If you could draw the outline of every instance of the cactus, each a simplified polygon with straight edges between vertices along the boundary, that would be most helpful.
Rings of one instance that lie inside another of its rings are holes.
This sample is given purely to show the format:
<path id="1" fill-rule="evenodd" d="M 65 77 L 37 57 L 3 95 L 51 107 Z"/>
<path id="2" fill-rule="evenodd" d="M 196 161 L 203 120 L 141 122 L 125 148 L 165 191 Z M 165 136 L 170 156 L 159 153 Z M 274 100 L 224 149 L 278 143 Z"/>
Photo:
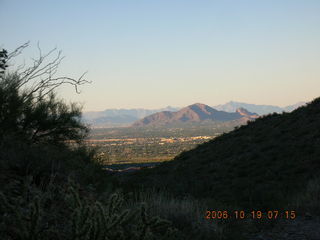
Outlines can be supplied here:
<path id="1" fill-rule="evenodd" d="M 9 193 L 0 193 L 0 200 L 3 204 L 0 208 L 0 213 L 3 217 L 0 220 L 0 235 L 7 236 L 2 239 L 16 239 L 27 240 L 50 239 L 91 240 L 120 240 L 131 239 L 135 240 L 164 239 L 168 239 L 173 230 L 169 228 L 170 223 L 157 217 L 148 217 L 146 204 L 141 204 L 140 209 L 126 209 L 124 206 L 124 196 L 120 193 L 111 194 L 105 202 L 93 201 L 85 196 L 86 192 L 80 194 L 79 187 L 71 182 L 67 183 L 67 189 L 63 186 L 47 186 L 46 191 L 35 188 L 28 179 L 20 185 L 22 189 L 19 196 L 15 196 Z M 18 186 L 14 186 L 12 191 L 16 192 Z M 163 238 L 159 237 L 163 234 Z"/>
<path id="2" fill-rule="evenodd" d="M 36 197 L 27 208 L 22 208 L 17 207 L 19 201 L 21 201 L 21 198 L 16 199 L 16 202 L 10 203 L 7 197 L 2 193 L 0 193 L 0 199 L 4 206 L 7 210 L 6 214 L 5 214 L 8 218 L 13 217 L 14 224 L 9 229 L 13 232 L 9 233 L 18 237 L 18 239 L 25 240 L 35 240 L 40 239 L 39 235 L 41 231 L 40 225 L 41 215 L 40 198 Z M 23 211 L 27 214 L 22 214 Z"/>
<path id="3" fill-rule="evenodd" d="M 142 203 L 141 206 L 141 215 L 142 225 L 141 232 L 139 238 L 139 240 L 141 240 L 145 239 L 148 233 L 158 229 L 160 229 L 164 227 L 168 227 L 170 224 L 170 222 L 159 218 L 160 217 L 149 217 L 147 213 L 146 203 Z"/>

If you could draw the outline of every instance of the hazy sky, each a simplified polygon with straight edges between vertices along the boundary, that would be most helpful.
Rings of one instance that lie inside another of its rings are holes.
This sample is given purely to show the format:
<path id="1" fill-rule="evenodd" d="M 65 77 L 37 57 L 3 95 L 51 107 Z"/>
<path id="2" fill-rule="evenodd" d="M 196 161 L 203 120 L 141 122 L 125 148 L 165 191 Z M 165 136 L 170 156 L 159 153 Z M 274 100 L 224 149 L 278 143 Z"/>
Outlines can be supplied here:
<path id="1" fill-rule="evenodd" d="M 92 1 L 0 0 L 0 47 L 6 48 L 10 51 L 28 40 L 32 44 L 22 57 L 29 59 L 37 53 L 36 45 L 39 40 L 43 52 L 58 46 L 66 57 L 61 66 L 60 73 L 73 77 L 79 76 L 83 71 L 88 71 L 87 79 L 92 80 L 92 84 L 82 87 L 82 92 L 79 96 L 69 87 L 60 90 L 60 96 L 68 100 L 84 103 L 84 110 L 102 110 L 108 108 L 155 108 L 168 106 L 184 106 L 197 102 L 213 105 L 223 103 L 232 100 L 260 104 L 288 105 L 301 101 L 309 101 L 320 95 L 320 1 L 316 0 L 250 0 L 223 0 L 219 1 L 189 0 L 120 0 Z"/>

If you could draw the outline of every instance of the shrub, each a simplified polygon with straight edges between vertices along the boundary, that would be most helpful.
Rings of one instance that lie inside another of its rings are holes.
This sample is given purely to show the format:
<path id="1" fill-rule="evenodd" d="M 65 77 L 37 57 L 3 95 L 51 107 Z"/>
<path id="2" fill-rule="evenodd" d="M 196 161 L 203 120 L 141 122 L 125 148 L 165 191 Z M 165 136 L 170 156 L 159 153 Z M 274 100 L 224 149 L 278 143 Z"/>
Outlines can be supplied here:
<path id="1" fill-rule="evenodd" d="M 118 192 L 112 194 L 114 183 L 102 169 L 99 160 L 94 151 L 81 144 L 88 133 L 88 129 L 81 121 L 81 108 L 75 104 L 68 105 L 56 98 L 54 90 L 65 83 L 73 85 L 76 89 L 80 85 L 86 82 L 81 77 L 77 80 L 66 77 L 52 77 L 61 60 L 60 53 L 52 62 L 44 63 L 50 54 L 40 55 L 39 59 L 34 61 L 34 65 L 21 71 L 10 72 L 0 71 L 0 221 L 0 235 L 4 240 L 22 239 L 20 240 L 59 239 L 81 240 L 88 239 L 100 240 L 105 239 L 175 239 L 178 235 L 177 231 L 170 227 L 170 223 L 156 216 L 149 216 L 146 204 L 139 204 L 134 208 L 125 208 L 123 195 Z M 8 59 L 28 45 L 24 45 L 13 53 L 8 55 L 6 51 L 0 51 L 0 68 L 6 71 Z"/>
<path id="2" fill-rule="evenodd" d="M 147 216 L 146 205 L 140 205 L 139 209 L 125 209 L 123 206 L 123 196 L 119 193 L 109 195 L 107 199 L 103 199 L 100 202 L 90 198 L 88 194 L 81 191 L 80 187 L 75 184 L 71 181 L 63 185 L 56 185 L 51 182 L 47 185 L 46 190 L 42 191 L 32 183 L 32 176 L 29 176 L 26 180 L 21 182 L 17 181 L 11 183 L 0 195 L 1 202 L 0 211 L 1 216 L 0 221 L 0 234 L 3 239 L 68 239 L 72 240 L 93 239 L 168 239 L 175 236 L 175 231 L 170 227 L 170 223 L 157 217 Z"/>

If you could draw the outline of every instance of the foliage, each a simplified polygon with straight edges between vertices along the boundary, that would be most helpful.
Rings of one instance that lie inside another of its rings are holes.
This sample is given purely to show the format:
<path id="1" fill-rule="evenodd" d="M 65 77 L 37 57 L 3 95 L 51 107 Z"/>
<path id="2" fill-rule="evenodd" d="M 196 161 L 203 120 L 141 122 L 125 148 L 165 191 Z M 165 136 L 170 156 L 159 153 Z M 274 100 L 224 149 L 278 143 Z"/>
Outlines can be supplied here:
<path id="1" fill-rule="evenodd" d="M 7 67 L 7 63 L 8 55 L 7 51 L 4 49 L 3 48 L 0 52 L 0 77 L 2 78 L 4 74 Z"/>
<path id="2" fill-rule="evenodd" d="M 56 78 L 50 78 L 47 80 L 43 80 L 43 75 L 47 75 L 47 71 L 52 71 L 51 67 L 42 66 L 41 62 L 44 57 L 40 56 L 40 59 L 35 61 L 35 65 L 25 70 L 24 75 L 16 71 L 9 73 L 5 73 L 0 80 L 0 140 L 4 140 L 3 136 L 11 135 L 22 139 L 31 143 L 46 142 L 55 144 L 62 143 L 67 140 L 72 140 L 80 142 L 88 134 L 88 129 L 81 121 L 81 108 L 76 104 L 67 105 L 61 100 L 57 99 L 53 91 L 60 82 L 56 82 Z M 45 85 L 44 81 L 49 81 L 51 85 Z M 8 55 L 3 55 L 5 63 Z M 29 81 L 39 78 L 42 79 L 31 82 Z M 32 84 L 30 88 L 24 86 Z"/>

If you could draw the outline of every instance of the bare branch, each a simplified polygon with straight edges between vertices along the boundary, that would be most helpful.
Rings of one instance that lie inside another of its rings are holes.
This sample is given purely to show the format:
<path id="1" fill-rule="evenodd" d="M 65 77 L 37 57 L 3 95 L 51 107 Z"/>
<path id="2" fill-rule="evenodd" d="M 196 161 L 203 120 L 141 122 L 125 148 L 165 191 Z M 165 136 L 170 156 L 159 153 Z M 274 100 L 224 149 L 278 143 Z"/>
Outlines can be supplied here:
<path id="1" fill-rule="evenodd" d="M 14 50 L 14 51 L 9 54 L 8 55 L 8 60 L 10 60 L 10 59 L 15 57 L 19 55 L 24 49 L 28 47 L 30 42 L 29 41 L 25 43 Z"/>
<path id="2" fill-rule="evenodd" d="M 38 101 L 46 97 L 53 92 L 57 88 L 61 86 L 66 84 L 71 85 L 75 88 L 76 93 L 80 94 L 79 86 L 90 82 L 84 78 L 86 72 L 76 79 L 64 76 L 56 76 L 57 71 L 59 66 L 64 58 L 61 51 L 57 52 L 57 48 L 54 48 L 48 52 L 43 54 L 41 50 L 39 42 L 38 41 L 37 47 L 39 52 L 39 56 L 35 59 L 33 59 L 33 64 L 31 67 L 25 68 L 23 66 L 19 67 L 16 71 L 20 77 L 18 84 L 18 88 L 24 88 L 27 90 L 26 99 L 32 98 L 34 101 Z M 29 42 L 27 42 L 9 54 L 9 58 L 12 58 L 20 54 L 25 48 L 29 46 Z M 56 56 L 52 57 L 54 53 Z"/>

